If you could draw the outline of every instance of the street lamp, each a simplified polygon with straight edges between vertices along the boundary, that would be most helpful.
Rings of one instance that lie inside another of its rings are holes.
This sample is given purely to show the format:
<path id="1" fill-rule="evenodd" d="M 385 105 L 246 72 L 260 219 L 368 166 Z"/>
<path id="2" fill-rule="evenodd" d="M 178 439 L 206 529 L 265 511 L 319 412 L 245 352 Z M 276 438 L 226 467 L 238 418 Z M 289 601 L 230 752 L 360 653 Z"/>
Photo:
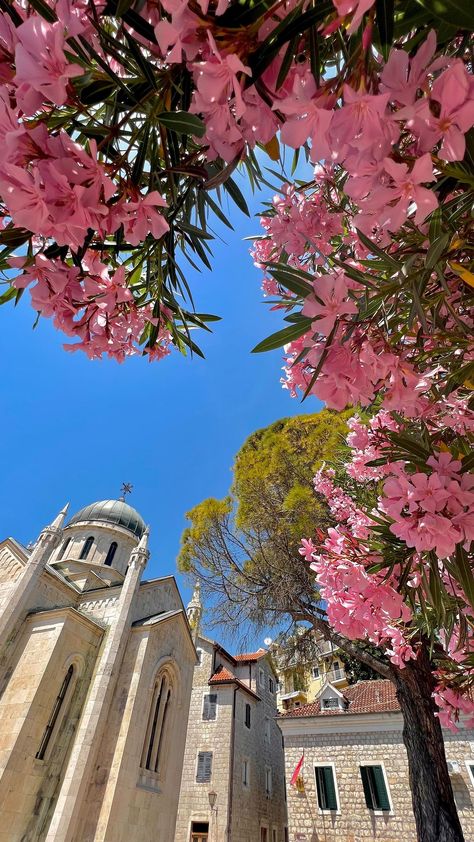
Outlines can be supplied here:
<path id="1" fill-rule="evenodd" d="M 211 811 L 213 811 L 214 810 L 217 797 L 217 793 L 215 791 L 211 790 L 208 794 L 208 798 Z"/>

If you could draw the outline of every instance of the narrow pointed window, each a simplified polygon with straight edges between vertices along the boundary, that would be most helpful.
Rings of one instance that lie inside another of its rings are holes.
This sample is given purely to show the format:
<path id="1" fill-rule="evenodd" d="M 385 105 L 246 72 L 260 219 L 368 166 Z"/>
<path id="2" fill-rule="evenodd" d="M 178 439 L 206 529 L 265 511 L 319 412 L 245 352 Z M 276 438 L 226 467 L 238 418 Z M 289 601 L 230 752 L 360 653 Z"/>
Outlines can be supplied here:
<path id="1" fill-rule="evenodd" d="M 109 566 L 111 565 L 115 555 L 117 548 L 117 544 L 116 542 L 112 542 L 108 550 L 105 560 L 104 564 Z"/>
<path id="2" fill-rule="evenodd" d="M 168 724 L 172 699 L 172 688 L 168 674 L 166 672 L 159 675 L 155 684 L 143 751 L 141 767 L 156 774 L 160 771 L 160 760 L 163 753 L 162 749 L 166 738 L 166 731 Z"/>
<path id="3" fill-rule="evenodd" d="M 71 539 L 69 536 L 64 542 L 57 557 L 57 560 L 61 560 L 64 556 L 67 549 L 70 543 Z"/>
<path id="4" fill-rule="evenodd" d="M 41 741 L 38 751 L 35 758 L 43 760 L 60 714 L 68 688 L 72 678 L 74 670 L 73 666 L 71 664 L 63 680 L 61 687 L 54 703 L 52 711 L 44 732 Z"/>
<path id="5" fill-rule="evenodd" d="M 80 555 L 80 560 L 85 560 L 88 556 L 94 540 L 94 536 L 89 536 L 86 540 L 82 548 Z"/>

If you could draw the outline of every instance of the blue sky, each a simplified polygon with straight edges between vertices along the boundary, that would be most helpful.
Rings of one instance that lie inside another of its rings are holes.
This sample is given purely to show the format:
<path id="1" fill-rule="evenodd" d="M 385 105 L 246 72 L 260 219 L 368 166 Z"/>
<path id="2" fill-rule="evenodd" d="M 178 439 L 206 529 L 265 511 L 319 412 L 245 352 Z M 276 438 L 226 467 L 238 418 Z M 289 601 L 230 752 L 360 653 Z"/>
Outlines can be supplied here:
<path id="1" fill-rule="evenodd" d="M 0 416 L 2 420 L 2 468 L 0 472 L 0 535 L 10 535 L 27 544 L 69 499 L 72 512 L 95 500 L 118 497 L 123 480 L 135 485 L 129 501 L 151 526 L 151 559 L 146 574 L 147 578 L 176 572 L 175 561 L 187 510 L 208 496 L 224 496 L 230 485 L 233 457 L 249 433 L 281 417 L 319 409 L 315 400 L 303 406 L 280 387 L 281 352 L 253 355 L 249 352 L 256 343 L 281 326 L 281 319 L 262 302 L 259 271 L 254 268 L 244 237 L 260 232 L 258 218 L 248 219 L 231 204 L 225 208 L 235 228 L 233 232 L 220 225 L 216 229 L 223 239 L 214 242 L 213 271 L 187 272 L 199 311 L 220 314 L 224 321 L 214 324 L 214 333 L 196 337 L 207 358 L 184 358 L 176 352 L 162 362 L 150 364 L 138 356 L 121 365 L 111 361 L 91 362 L 82 353 L 68 354 L 62 348 L 63 337 L 45 318 L 32 330 L 35 317 L 27 292 L 15 310 L 10 304 L 0 308 Z M 261 201 L 272 197 L 269 187 L 254 197 L 246 193 L 252 215 L 259 210 Z M 178 582 L 185 602 L 191 593 L 187 582 L 180 576 Z"/>

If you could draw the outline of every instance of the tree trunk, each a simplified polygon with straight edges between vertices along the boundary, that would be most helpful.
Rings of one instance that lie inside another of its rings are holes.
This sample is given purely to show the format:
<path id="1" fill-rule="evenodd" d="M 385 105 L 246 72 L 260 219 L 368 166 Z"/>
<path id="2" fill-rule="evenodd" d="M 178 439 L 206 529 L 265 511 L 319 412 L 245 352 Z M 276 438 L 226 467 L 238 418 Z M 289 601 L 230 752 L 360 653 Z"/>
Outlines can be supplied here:
<path id="1" fill-rule="evenodd" d="M 421 646 L 416 661 L 411 661 L 402 669 L 394 668 L 394 682 L 404 721 L 403 738 L 408 755 L 409 777 L 418 842 L 465 842 L 458 815 L 446 761 L 446 757 L 440 722 L 435 715 L 436 708 L 432 695 L 435 684 L 427 646 Z"/>

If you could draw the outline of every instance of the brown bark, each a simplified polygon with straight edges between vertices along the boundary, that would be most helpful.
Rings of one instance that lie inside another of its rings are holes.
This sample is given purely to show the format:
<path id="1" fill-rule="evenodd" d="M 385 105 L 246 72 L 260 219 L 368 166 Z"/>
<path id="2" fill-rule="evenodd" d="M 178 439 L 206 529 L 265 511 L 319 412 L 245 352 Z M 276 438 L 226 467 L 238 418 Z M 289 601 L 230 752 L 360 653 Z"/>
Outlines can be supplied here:
<path id="1" fill-rule="evenodd" d="M 411 661 L 402 669 L 393 668 L 394 682 L 404 721 L 403 738 L 408 757 L 409 777 L 418 842 L 465 842 L 458 815 L 446 761 L 445 749 L 439 719 L 435 716 L 436 708 L 432 695 L 435 684 L 427 646 L 421 646 L 416 661 Z"/>

